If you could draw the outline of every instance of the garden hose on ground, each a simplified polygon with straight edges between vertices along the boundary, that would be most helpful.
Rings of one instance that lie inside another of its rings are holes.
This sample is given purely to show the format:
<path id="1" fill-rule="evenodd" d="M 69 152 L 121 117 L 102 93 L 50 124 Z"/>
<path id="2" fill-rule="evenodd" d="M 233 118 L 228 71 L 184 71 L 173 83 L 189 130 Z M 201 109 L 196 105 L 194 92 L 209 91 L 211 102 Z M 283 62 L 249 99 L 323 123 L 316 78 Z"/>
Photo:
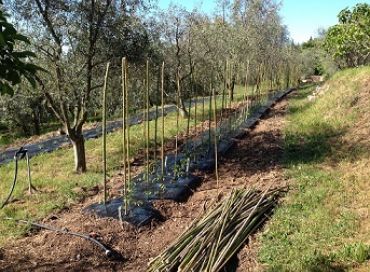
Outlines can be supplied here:
<path id="1" fill-rule="evenodd" d="M 13 181 L 11 187 L 10 191 L 7 197 L 3 203 L 1 204 L 0 209 L 3 209 L 8 203 L 14 191 L 17 180 L 18 170 L 18 161 L 19 159 L 23 159 L 26 155 L 27 153 L 27 149 L 25 149 L 22 147 L 15 153 L 14 158 L 15 165 Z M 31 184 L 30 180 L 30 176 L 29 159 L 27 154 L 27 162 L 28 170 L 29 184 Z"/>
<path id="2" fill-rule="evenodd" d="M 106 256 L 111 260 L 121 260 L 123 259 L 122 255 L 104 245 L 97 240 L 93 238 L 88 235 L 70 231 L 65 229 L 60 229 L 41 224 L 25 220 L 10 218 L 12 217 L 7 217 L 6 220 L 10 220 L 14 221 L 18 223 L 26 224 L 43 229 L 59 233 L 73 236 L 82 238 L 89 241 L 93 243 L 103 250 Z M 29 193 L 32 193 L 32 190 L 36 190 L 34 186 L 32 185 L 31 180 L 30 163 L 29 161 L 28 150 L 22 147 L 15 153 L 14 157 L 15 167 L 14 172 L 14 176 L 10 191 L 4 202 L 1 204 L 0 209 L 3 209 L 8 203 L 14 191 L 16 185 L 18 172 L 18 161 L 26 157 L 27 167 L 28 183 L 28 187 Z"/>
<path id="3" fill-rule="evenodd" d="M 7 217 L 6 220 L 11 220 L 20 223 L 43 229 L 67 235 L 78 237 L 87 240 L 91 242 L 103 250 L 106 257 L 111 260 L 123 260 L 123 258 L 121 254 L 114 250 L 106 246 L 102 243 L 88 235 L 89 234 L 84 234 L 70 231 L 66 229 L 61 229 L 42 224 L 37 223 L 25 220 L 10 218 L 12 217 Z"/>
<path id="4" fill-rule="evenodd" d="M 30 162 L 28 154 L 28 150 L 23 147 L 22 147 L 15 153 L 14 158 L 15 165 L 13 181 L 11 187 L 10 191 L 5 201 L 1 204 L 0 209 L 3 209 L 8 203 L 14 191 L 16 185 L 18 172 L 18 161 L 24 159 L 22 158 L 26 158 L 27 167 L 28 187 L 29 194 L 32 194 L 32 191 L 37 191 L 35 187 L 32 184 L 31 179 L 31 175 Z"/>

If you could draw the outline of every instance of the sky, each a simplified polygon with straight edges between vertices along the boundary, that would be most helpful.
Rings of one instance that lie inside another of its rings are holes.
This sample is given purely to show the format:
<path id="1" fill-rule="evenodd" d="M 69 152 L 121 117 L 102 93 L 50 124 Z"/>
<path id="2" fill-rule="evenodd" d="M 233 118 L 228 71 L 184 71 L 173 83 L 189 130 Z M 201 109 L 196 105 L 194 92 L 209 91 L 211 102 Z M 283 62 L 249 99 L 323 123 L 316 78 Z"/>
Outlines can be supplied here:
<path id="1" fill-rule="evenodd" d="M 301 43 L 308 40 L 311 37 L 317 36 L 318 29 L 323 28 L 325 29 L 337 23 L 337 14 L 343 9 L 347 7 L 352 7 L 358 3 L 370 3 L 370 0 L 282 0 L 282 7 L 280 13 L 284 23 L 288 28 L 291 38 L 296 42 Z M 196 7 L 207 13 L 212 14 L 216 6 L 216 0 L 205 0 L 201 1 L 193 0 L 159 0 L 159 6 L 162 8 L 167 8 L 171 2 L 182 5 L 189 10 Z"/>

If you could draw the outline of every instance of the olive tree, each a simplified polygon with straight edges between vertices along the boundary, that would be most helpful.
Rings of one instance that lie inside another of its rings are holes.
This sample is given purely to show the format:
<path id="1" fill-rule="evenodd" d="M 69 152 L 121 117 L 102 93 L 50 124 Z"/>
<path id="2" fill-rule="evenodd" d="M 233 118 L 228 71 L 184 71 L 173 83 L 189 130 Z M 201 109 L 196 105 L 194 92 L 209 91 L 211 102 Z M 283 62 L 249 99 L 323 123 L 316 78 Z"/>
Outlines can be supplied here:
<path id="1" fill-rule="evenodd" d="M 134 14 L 138 14 L 137 8 L 144 2 L 140 1 L 128 2 L 124 1 L 102 0 L 32 0 L 28 1 L 14 0 L 9 3 L 16 15 L 27 22 L 27 31 L 37 38 L 35 49 L 40 55 L 40 65 L 49 72 L 40 74 L 37 78 L 41 91 L 46 99 L 50 109 L 63 126 L 73 145 L 75 161 L 75 171 L 80 172 L 86 171 L 85 147 L 82 129 L 85 122 L 101 87 L 102 69 L 104 63 L 116 56 L 116 63 L 119 63 L 118 59 L 124 55 L 125 51 L 117 52 L 124 42 L 122 38 L 128 31 L 117 31 L 115 27 Z M 118 58 L 117 54 L 121 54 Z"/>

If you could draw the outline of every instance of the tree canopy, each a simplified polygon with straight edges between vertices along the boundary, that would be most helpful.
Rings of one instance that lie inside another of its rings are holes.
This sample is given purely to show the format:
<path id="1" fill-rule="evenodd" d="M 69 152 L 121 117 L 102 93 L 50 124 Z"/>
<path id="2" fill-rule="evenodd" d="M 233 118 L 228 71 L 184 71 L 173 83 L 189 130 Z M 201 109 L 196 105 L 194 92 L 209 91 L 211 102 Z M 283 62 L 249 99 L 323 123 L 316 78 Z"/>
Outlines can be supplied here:
<path id="1" fill-rule="evenodd" d="M 367 64 L 370 62 L 370 5 L 365 3 L 358 4 L 351 10 L 347 8 L 341 11 L 338 15 L 339 23 L 329 28 L 325 41 L 325 47 L 337 61 L 341 67 L 355 67 Z"/>
<path id="2" fill-rule="evenodd" d="M 0 0 L 0 94 L 13 94 L 14 91 L 13 86 L 19 84 L 23 75 L 34 87 L 36 84 L 34 76 L 39 67 L 29 62 L 30 59 L 36 57 L 35 53 L 27 50 L 19 50 L 18 43 L 30 44 L 29 40 L 26 36 L 19 34 L 13 25 L 8 22 L 7 15 L 3 10 L 2 1 Z"/>

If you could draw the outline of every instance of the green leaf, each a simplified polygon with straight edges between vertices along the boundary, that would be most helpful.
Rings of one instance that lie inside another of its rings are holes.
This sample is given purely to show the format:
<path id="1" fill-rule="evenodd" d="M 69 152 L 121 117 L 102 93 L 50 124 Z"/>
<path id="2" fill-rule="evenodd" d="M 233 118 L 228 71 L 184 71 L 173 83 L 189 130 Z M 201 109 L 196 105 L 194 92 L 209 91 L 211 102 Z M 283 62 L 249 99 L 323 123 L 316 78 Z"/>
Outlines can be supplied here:
<path id="1" fill-rule="evenodd" d="M 0 31 L 0 47 L 2 47 L 6 45 L 6 43 L 3 35 Z"/>
<path id="2" fill-rule="evenodd" d="M 14 35 L 14 40 L 17 40 L 22 41 L 28 44 L 30 44 L 30 43 L 29 39 L 25 36 L 17 33 L 17 34 Z"/>
<path id="3" fill-rule="evenodd" d="M 33 52 L 29 51 L 22 51 L 20 52 L 14 52 L 13 55 L 18 58 L 34 57 L 36 57 L 36 56 Z"/>
<path id="4" fill-rule="evenodd" d="M 9 84 L 0 82 L 0 94 L 7 94 L 12 95 L 14 94 L 14 90 L 13 89 Z"/>

